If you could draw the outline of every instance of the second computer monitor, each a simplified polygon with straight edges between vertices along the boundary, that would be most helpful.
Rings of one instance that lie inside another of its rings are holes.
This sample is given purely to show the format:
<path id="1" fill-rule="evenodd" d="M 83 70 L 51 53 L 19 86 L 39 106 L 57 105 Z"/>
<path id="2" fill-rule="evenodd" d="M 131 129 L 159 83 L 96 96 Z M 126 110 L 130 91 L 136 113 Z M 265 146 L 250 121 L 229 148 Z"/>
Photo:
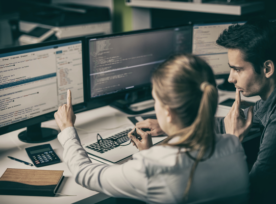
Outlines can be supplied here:
<path id="1" fill-rule="evenodd" d="M 205 60 L 211 66 L 216 77 L 217 78 L 228 76 L 230 72 L 230 69 L 228 65 L 228 60 L 227 49 L 216 44 L 216 41 L 221 33 L 231 25 L 236 24 L 244 24 L 245 22 L 226 22 L 222 23 L 213 23 L 195 24 L 193 27 L 193 49 L 192 53 L 199 56 Z"/>
<path id="2" fill-rule="evenodd" d="M 192 43 L 192 26 L 185 26 L 181 27 L 155 30 L 148 30 L 124 34 L 120 34 L 89 39 L 89 54 L 90 76 L 90 98 L 96 98 L 102 96 L 110 95 L 126 91 L 127 90 L 133 90 L 150 84 L 151 73 L 156 67 L 174 53 L 191 53 Z"/>

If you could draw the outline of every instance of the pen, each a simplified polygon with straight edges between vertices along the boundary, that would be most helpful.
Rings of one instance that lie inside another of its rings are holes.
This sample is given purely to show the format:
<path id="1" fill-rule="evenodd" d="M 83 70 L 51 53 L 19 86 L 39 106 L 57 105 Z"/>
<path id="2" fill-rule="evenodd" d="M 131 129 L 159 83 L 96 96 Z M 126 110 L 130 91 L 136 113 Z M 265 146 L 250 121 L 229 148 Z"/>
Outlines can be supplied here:
<path id="1" fill-rule="evenodd" d="M 142 139 L 140 135 L 137 134 L 136 129 L 135 127 L 133 134 L 138 140 L 141 140 Z"/>
<path id="2" fill-rule="evenodd" d="M 33 164 L 27 162 L 13 157 L 9 156 L 7 157 L 9 158 L 16 161 L 23 163 L 26 165 L 33 166 Z"/>

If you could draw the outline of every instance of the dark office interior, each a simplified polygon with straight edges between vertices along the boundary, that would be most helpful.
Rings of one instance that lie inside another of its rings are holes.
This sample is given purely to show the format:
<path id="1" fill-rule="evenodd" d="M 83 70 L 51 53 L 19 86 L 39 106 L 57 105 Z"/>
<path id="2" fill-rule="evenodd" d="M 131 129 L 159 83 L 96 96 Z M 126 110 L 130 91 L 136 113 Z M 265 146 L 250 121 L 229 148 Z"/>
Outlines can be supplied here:
<path id="1" fill-rule="evenodd" d="M 32 11 L 36 15 L 38 15 L 42 18 L 51 18 L 58 15 L 60 11 L 57 7 L 50 7 L 53 5 L 69 3 L 92 6 L 99 6 L 108 7 L 110 10 L 112 25 L 112 33 L 130 31 L 134 29 L 130 22 L 133 17 L 131 14 L 131 7 L 126 6 L 124 0 L 115 0 L 95 1 L 91 0 L 82 1 L 50 0 L 12 0 L 8 1 L 0 1 L 0 48 L 4 48 L 17 46 L 19 36 L 23 33 L 19 28 L 18 22 L 20 21 L 20 16 L 25 16 L 27 11 L 30 16 Z M 151 8 L 150 11 L 151 20 L 150 24 L 151 28 L 165 27 L 185 24 L 190 22 L 217 21 L 222 21 L 245 20 L 252 17 L 257 18 L 260 16 L 264 16 L 270 19 L 276 18 L 275 8 L 276 2 L 272 0 L 232 0 L 229 5 L 233 4 L 257 2 L 263 2 L 264 6 L 264 9 L 260 11 L 248 13 L 240 15 L 219 14 L 200 12 L 195 12 L 175 10 L 161 9 Z M 222 0 L 217 1 L 206 1 L 206 3 L 212 2 L 225 3 L 230 1 Z M 181 2 L 180 0 L 176 2 Z M 183 1 L 188 2 L 184 0 Z"/>
<path id="2" fill-rule="evenodd" d="M 63 0 L 10 0 L 6 1 L 2 0 L 0 3 L 0 49 L 12 48 L 28 44 L 27 40 L 21 37 L 27 33 L 26 29 L 19 26 L 25 26 L 30 24 L 24 24 L 24 22 L 30 22 L 34 25 L 40 25 L 44 24 L 48 26 L 57 27 L 76 25 L 97 24 L 104 29 L 99 31 L 89 32 L 84 31 L 71 36 L 65 34 L 65 31 L 59 36 L 52 34 L 41 42 L 48 42 L 61 39 L 62 38 L 66 39 L 71 37 L 90 36 L 102 36 L 108 34 L 113 34 L 125 32 L 134 31 L 141 29 L 149 29 L 164 28 L 168 27 L 186 25 L 190 23 L 220 22 L 243 21 L 253 18 L 259 18 L 264 17 L 271 20 L 276 20 L 276 0 L 218 0 L 214 1 L 206 0 L 201 4 L 217 4 L 232 5 L 247 4 L 259 2 L 263 2 L 263 9 L 252 12 L 246 12 L 239 15 L 194 11 L 177 10 L 160 8 L 140 8 L 147 9 L 147 13 L 150 17 L 149 24 L 137 26 L 135 16 L 137 7 L 133 7 L 126 5 L 127 0 Z M 247 161 L 250 169 L 256 160 L 259 148 L 259 144 L 260 138 L 258 137 L 243 144 L 244 149 L 247 156 Z M 99 204 L 117 203 L 134 203 L 137 201 L 132 201 L 109 198 L 109 199 L 99 202 Z M 184 2 L 191 2 L 194 0 L 182 0 Z M 181 2 L 181 0 L 174 0 L 177 2 Z M 35 15 L 35 20 L 31 20 Z M 111 23 L 106 26 L 106 22 Z M 82 203 L 86 203 L 85 198 Z M 86 12 L 81 11 L 86 10 Z"/>

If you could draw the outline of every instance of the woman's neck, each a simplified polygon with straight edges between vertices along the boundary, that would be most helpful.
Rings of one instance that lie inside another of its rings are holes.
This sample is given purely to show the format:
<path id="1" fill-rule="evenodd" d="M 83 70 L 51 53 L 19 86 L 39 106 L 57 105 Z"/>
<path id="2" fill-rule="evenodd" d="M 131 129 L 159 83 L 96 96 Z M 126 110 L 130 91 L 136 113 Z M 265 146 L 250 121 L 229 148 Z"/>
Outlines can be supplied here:
<path id="1" fill-rule="evenodd" d="M 168 124 L 168 128 L 167 128 L 168 130 L 166 131 L 167 135 L 173 135 L 178 132 L 184 128 L 183 125 L 178 122 L 174 121 L 173 123 Z"/>

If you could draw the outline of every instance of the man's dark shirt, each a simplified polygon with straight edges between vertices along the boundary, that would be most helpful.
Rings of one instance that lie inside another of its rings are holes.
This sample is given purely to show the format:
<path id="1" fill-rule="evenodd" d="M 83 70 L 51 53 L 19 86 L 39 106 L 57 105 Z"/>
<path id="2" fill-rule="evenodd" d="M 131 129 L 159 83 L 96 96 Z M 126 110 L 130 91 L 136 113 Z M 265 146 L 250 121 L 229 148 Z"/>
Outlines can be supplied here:
<path id="1" fill-rule="evenodd" d="M 259 100 L 254 107 L 253 113 L 254 113 L 253 119 L 253 123 L 249 133 L 242 141 L 245 141 L 255 136 L 261 135 L 260 144 L 258 155 L 256 160 L 249 174 L 250 178 L 251 190 L 250 203 L 276 203 L 276 109 L 276 88 L 266 101 Z M 225 133 L 224 118 L 217 118 L 216 132 L 220 133 Z M 244 113 L 247 118 L 248 108 L 244 110 Z"/>

